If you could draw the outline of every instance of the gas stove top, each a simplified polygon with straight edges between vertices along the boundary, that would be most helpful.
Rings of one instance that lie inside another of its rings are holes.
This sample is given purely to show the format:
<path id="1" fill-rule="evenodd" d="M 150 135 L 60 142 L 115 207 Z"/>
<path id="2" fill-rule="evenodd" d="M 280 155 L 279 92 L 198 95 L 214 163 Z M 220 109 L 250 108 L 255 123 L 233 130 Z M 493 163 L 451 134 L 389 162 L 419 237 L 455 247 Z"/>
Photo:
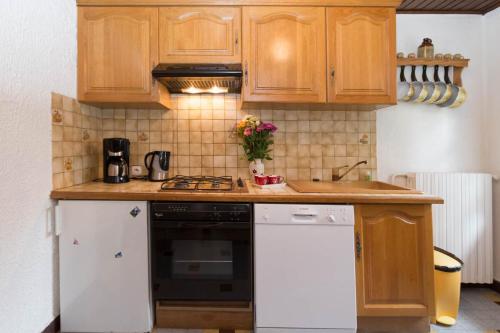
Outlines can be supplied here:
<path id="1" fill-rule="evenodd" d="M 231 176 L 222 176 L 218 177 L 214 176 L 186 176 L 178 175 L 168 179 L 161 184 L 161 191 L 191 191 L 220 192 L 248 192 L 244 182 L 240 178 L 234 183 Z"/>

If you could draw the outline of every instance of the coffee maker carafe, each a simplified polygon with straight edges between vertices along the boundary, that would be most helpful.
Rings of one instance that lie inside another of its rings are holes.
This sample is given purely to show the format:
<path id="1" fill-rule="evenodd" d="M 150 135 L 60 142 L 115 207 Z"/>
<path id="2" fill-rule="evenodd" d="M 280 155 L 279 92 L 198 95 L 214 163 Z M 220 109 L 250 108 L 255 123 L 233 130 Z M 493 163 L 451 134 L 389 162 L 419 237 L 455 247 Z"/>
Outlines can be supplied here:
<path id="1" fill-rule="evenodd" d="M 154 151 L 146 154 L 144 159 L 144 163 L 148 171 L 148 179 L 151 181 L 165 181 L 168 177 L 169 164 L 170 156 L 170 152 L 166 151 Z"/>
<path id="2" fill-rule="evenodd" d="M 119 138 L 103 139 L 103 168 L 104 182 L 109 183 L 125 183 L 129 181 L 129 166 L 130 144 L 129 139 Z"/>

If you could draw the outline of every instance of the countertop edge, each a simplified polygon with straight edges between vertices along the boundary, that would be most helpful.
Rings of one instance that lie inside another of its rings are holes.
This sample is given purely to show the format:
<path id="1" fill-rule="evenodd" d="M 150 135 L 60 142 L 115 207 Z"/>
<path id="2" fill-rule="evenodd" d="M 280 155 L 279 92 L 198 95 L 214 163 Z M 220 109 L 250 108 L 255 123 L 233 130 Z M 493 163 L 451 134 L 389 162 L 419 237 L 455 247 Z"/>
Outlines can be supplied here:
<path id="1" fill-rule="evenodd" d="M 234 194 L 208 193 L 180 193 L 148 192 L 113 192 L 91 191 L 78 191 L 63 189 L 51 191 L 50 198 L 57 200 L 107 200 L 130 201 L 203 201 L 236 202 L 273 203 L 338 203 L 369 204 L 385 204 L 389 203 L 400 204 L 443 204 L 444 200 L 438 197 L 424 194 L 362 194 L 358 193 L 306 194 L 289 194 L 285 193 L 261 194 L 242 193 Z"/>

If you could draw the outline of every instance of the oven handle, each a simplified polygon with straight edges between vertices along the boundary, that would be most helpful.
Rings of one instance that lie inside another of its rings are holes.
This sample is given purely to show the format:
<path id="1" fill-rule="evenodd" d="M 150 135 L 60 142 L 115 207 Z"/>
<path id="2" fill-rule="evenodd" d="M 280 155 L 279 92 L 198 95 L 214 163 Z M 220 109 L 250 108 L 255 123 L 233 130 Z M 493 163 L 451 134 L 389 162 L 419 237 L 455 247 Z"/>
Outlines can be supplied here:
<path id="1" fill-rule="evenodd" d="M 182 223 L 181 223 L 180 227 L 187 227 L 200 228 L 213 227 L 217 227 L 224 224 L 224 222 L 208 223 L 194 223 L 184 222 Z"/>
<path id="2" fill-rule="evenodd" d="M 176 229 L 189 228 L 215 228 L 223 226 L 227 227 L 229 230 L 230 228 L 237 229 L 244 229 L 250 227 L 250 223 L 244 222 L 219 222 L 201 223 L 185 222 L 173 221 L 169 221 L 153 220 L 154 227 L 165 228 L 172 228 Z"/>

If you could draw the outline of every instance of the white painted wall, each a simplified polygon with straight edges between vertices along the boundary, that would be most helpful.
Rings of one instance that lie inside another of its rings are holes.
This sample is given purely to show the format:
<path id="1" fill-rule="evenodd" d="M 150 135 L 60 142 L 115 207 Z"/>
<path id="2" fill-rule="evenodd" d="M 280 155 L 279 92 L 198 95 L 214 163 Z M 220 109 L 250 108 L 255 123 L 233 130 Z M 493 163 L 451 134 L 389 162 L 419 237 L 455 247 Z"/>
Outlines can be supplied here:
<path id="1" fill-rule="evenodd" d="M 500 77 L 500 46 L 498 42 L 500 31 L 500 8 L 487 14 L 484 19 L 484 29 L 483 42 L 485 53 L 483 68 L 485 75 L 485 108 L 484 117 L 485 131 L 487 134 L 484 144 L 486 150 L 487 164 L 488 171 L 496 175 L 500 175 L 500 94 L 498 91 L 498 81 Z M 494 276 L 495 280 L 500 281 L 500 181 L 494 182 L 494 202 L 493 206 L 494 212 L 494 234 L 495 272 Z"/>
<path id="2" fill-rule="evenodd" d="M 75 97 L 76 79 L 76 9 L 75 0 L 20 0 L 16 1 L 0 1 L 0 70 L 0 179 L 0 332 L 33 333 L 39 332 L 48 325 L 58 313 L 58 281 L 55 237 L 47 233 L 45 212 L 50 203 L 48 196 L 51 188 L 51 151 L 50 92 L 55 91 Z"/>
<path id="3" fill-rule="evenodd" d="M 472 15 L 397 15 L 397 50 L 405 53 L 414 52 L 424 36 L 433 39 L 436 53 L 460 53 L 471 59 L 469 67 L 463 71 L 463 81 L 468 93 L 468 98 L 465 104 L 457 109 L 441 109 L 436 107 L 401 103 L 396 106 L 377 112 L 377 125 L 378 173 L 379 179 L 388 180 L 390 175 L 395 173 L 417 171 L 452 171 L 475 172 L 482 171 L 500 175 L 500 94 L 496 91 L 500 74 L 500 47 L 497 41 L 500 33 L 500 8 L 484 16 Z M 494 237 L 495 271 L 495 279 L 500 282 L 500 182 L 494 182 L 494 217 L 495 233 Z"/>
<path id="4" fill-rule="evenodd" d="M 432 38 L 436 53 L 460 53 L 471 59 L 469 67 L 463 71 L 463 81 L 468 93 L 468 99 L 462 107 L 455 109 L 442 109 L 438 107 L 404 103 L 377 112 L 377 123 L 378 175 L 380 180 L 387 180 L 392 173 L 416 171 L 479 171 L 483 170 L 481 148 L 482 137 L 481 126 L 481 114 L 483 107 L 483 96 L 481 90 L 483 86 L 482 57 L 482 27 L 483 17 L 478 15 L 397 15 L 397 50 L 406 54 L 416 51 L 424 36 Z"/>

